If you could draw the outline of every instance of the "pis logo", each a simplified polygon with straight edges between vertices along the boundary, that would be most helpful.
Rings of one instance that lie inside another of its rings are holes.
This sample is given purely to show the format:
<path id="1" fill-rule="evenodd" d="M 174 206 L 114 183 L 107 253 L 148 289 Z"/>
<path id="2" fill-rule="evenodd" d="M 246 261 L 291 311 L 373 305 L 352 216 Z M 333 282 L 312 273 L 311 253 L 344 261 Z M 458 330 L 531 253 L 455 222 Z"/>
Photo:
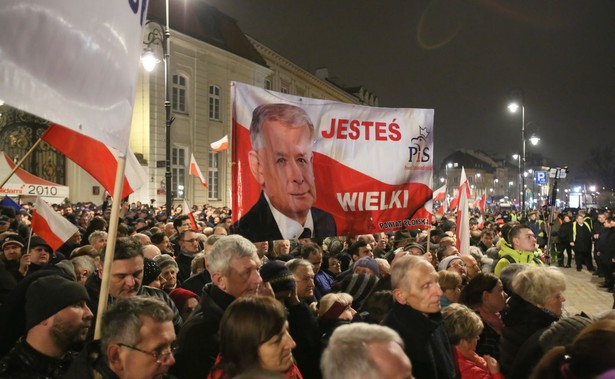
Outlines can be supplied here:
<path id="1" fill-rule="evenodd" d="M 409 153 L 409 158 L 408 162 L 424 163 L 430 161 L 430 148 L 427 139 L 429 133 L 426 128 L 419 126 L 419 136 L 415 137 L 411 139 L 411 146 L 408 147 Z"/>

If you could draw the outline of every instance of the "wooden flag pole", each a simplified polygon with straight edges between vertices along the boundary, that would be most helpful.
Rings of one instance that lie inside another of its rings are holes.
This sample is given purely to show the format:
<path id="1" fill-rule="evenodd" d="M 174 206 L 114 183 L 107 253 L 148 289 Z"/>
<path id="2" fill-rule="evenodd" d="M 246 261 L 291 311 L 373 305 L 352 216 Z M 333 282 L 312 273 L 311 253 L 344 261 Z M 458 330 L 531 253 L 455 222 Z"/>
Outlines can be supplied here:
<path id="1" fill-rule="evenodd" d="M 38 147 L 42 141 L 40 137 L 32 146 L 24 156 L 17 162 L 12 170 L 5 179 L 1 182 L 0 187 L 1 188 L 7 183 L 14 174 L 21 166 L 25 160 L 26 159 L 31 155 L 34 150 L 34 149 Z"/>
<path id="2" fill-rule="evenodd" d="M 95 340 L 100 339 L 101 335 L 101 322 L 102 316 L 106 310 L 108 299 L 109 290 L 110 272 L 113 261 L 119 221 L 119 213 L 122 199 L 121 194 L 122 194 L 125 170 L 126 162 L 126 155 L 118 156 L 118 162 L 113 193 L 113 201 L 112 205 L 109 225 L 108 238 L 105 252 L 101 286 L 97 312 L 94 336 Z"/>

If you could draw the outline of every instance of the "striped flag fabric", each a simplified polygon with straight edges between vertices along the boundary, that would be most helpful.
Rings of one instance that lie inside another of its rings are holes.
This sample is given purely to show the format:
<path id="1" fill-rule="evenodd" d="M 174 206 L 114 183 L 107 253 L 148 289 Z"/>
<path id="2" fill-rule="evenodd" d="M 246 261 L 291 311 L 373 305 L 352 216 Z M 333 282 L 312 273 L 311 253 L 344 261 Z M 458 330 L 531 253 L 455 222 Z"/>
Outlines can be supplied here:
<path id="1" fill-rule="evenodd" d="M 32 215 L 31 225 L 33 233 L 44 239 L 52 248 L 55 251 L 61 247 L 64 243 L 78 231 L 78 228 L 56 212 L 40 197 L 37 196 L 35 203 L 35 208 Z"/>
<path id="2" fill-rule="evenodd" d="M 459 185 L 458 209 L 456 219 L 456 246 L 461 255 L 469 254 L 470 241 L 469 214 L 469 200 L 470 188 L 468 180 L 467 180 L 464 168 L 462 166 L 460 186 Z"/>
<path id="3" fill-rule="evenodd" d="M 199 167 L 193 154 L 191 154 L 189 171 L 190 175 L 198 177 L 202 185 L 206 188 L 208 188 L 208 185 L 204 178 L 204 177 Z"/>
<path id="4" fill-rule="evenodd" d="M 66 156 L 95 178 L 109 193 L 113 193 L 117 168 L 118 158 L 120 154 L 119 150 L 112 148 L 98 140 L 92 138 L 68 128 L 53 123 L 43 134 L 41 138 Z M 148 179 L 145 171 L 129 148 L 126 157 L 126 164 L 122 194 L 123 199 L 143 186 Z"/>
<path id="5" fill-rule="evenodd" d="M 228 135 L 225 135 L 223 138 L 210 144 L 210 146 L 213 152 L 217 152 L 222 151 L 228 149 Z"/>
<path id="6" fill-rule="evenodd" d="M 433 194 L 432 196 L 433 198 L 433 201 L 441 201 L 441 202 L 445 200 L 446 190 L 446 184 L 432 192 L 434 193 Z"/>
<path id="7" fill-rule="evenodd" d="M 182 210 L 182 214 L 184 214 L 188 216 L 190 220 L 192 228 L 194 231 L 198 230 L 198 226 L 195 218 L 191 208 L 186 200 L 184 198 L 183 203 Z"/>

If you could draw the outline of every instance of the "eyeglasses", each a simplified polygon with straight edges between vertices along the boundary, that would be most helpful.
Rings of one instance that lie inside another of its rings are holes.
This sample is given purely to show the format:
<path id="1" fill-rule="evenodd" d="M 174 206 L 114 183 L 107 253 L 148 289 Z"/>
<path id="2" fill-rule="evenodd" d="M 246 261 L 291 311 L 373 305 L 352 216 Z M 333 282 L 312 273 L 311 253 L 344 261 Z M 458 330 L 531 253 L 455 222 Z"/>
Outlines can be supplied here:
<path id="1" fill-rule="evenodd" d="M 151 352 L 145 351 L 136 347 L 122 343 L 118 343 L 118 345 L 136 351 L 149 355 L 155 358 L 157 364 L 166 364 L 170 362 L 172 356 L 174 356 L 177 350 L 177 346 L 171 346 L 168 351 L 161 352 L 155 351 Z"/>

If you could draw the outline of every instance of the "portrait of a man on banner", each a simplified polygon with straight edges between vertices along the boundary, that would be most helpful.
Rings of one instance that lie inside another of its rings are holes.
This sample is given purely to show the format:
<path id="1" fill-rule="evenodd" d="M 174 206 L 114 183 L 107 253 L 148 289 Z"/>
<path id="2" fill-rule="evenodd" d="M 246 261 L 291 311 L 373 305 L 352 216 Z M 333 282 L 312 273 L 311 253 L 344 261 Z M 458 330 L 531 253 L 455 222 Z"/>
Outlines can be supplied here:
<path id="1" fill-rule="evenodd" d="M 323 238 L 328 236 L 373 233 L 429 226 L 431 215 L 431 186 L 433 163 L 433 110 L 375 108 L 282 94 L 239 83 L 232 83 L 233 107 L 232 153 L 233 187 L 233 231 L 253 241 L 307 238 Z"/>

